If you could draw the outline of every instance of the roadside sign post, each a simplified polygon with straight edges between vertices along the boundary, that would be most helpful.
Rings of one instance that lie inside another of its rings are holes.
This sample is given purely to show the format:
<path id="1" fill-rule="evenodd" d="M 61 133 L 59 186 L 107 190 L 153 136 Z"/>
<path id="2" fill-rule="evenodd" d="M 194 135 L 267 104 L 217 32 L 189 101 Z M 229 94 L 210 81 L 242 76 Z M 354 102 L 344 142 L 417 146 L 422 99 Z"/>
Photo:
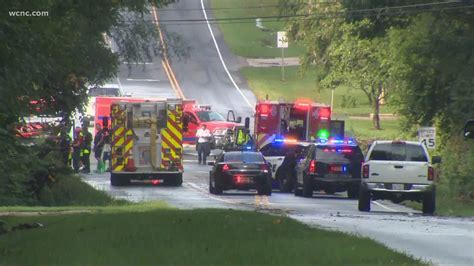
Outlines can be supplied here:
<path id="1" fill-rule="evenodd" d="M 289 47 L 288 46 L 287 31 L 280 31 L 278 32 L 277 33 L 277 47 L 282 49 L 281 50 L 282 55 L 281 58 L 281 69 L 282 81 L 285 81 L 284 58 L 284 49 Z"/>
<path id="2" fill-rule="evenodd" d="M 428 149 L 435 149 L 436 147 L 436 128 L 434 127 L 420 127 L 418 131 L 419 139 L 419 141 L 423 143 Z"/>

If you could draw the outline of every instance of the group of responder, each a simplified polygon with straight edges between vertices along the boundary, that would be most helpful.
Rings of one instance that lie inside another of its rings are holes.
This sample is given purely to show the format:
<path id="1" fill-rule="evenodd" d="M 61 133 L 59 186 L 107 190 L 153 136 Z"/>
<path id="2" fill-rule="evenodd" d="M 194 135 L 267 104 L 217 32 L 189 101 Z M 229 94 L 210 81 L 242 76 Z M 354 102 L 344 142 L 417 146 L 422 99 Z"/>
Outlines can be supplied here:
<path id="1" fill-rule="evenodd" d="M 64 161 L 65 165 L 72 165 L 74 172 L 91 173 L 90 164 L 90 158 L 91 152 L 94 151 L 94 156 L 98 163 L 97 167 L 97 171 L 106 171 L 105 166 L 105 161 L 110 161 L 110 153 L 111 149 L 109 132 L 107 128 L 103 128 L 101 124 L 97 123 L 96 126 L 96 133 L 93 139 L 86 124 L 81 127 L 76 127 L 73 132 L 72 144 L 70 139 L 65 132 L 61 132 L 62 138 L 60 145 L 63 152 Z M 92 149 L 92 140 L 94 144 L 93 150 Z"/>
<path id="2" fill-rule="evenodd" d="M 211 132 L 207 128 L 205 124 L 203 124 L 200 129 L 197 130 L 196 135 L 196 149 L 198 153 L 198 163 L 206 165 L 206 158 L 210 155 L 212 136 Z M 237 126 L 232 130 L 233 138 L 233 142 L 228 144 L 223 150 L 241 150 L 245 147 L 249 147 L 251 149 L 255 149 L 255 144 L 252 138 L 248 129 L 242 126 Z"/>

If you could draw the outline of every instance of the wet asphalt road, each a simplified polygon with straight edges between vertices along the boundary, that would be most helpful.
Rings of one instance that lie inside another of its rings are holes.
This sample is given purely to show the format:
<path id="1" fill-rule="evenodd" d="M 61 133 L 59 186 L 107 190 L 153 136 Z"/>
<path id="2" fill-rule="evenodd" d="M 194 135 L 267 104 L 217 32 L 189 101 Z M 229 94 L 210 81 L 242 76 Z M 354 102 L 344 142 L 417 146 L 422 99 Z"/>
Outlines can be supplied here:
<path id="1" fill-rule="evenodd" d="M 344 192 L 330 196 L 315 192 L 312 198 L 302 198 L 276 192 L 269 198 L 269 204 L 263 208 L 255 206 L 255 192 L 230 191 L 220 196 L 208 194 L 208 178 L 210 166 L 198 165 L 192 149 L 188 148 L 185 158 L 184 184 L 180 187 L 168 187 L 136 183 L 126 187 L 111 187 L 108 173 L 84 175 L 84 180 L 96 188 L 102 190 L 115 197 L 136 202 L 159 200 L 163 200 L 175 207 L 184 209 L 201 208 L 225 208 L 255 210 L 286 215 L 313 226 L 353 233 L 372 238 L 388 246 L 435 264 L 448 265 L 474 265 L 474 218 L 424 217 L 417 211 L 389 202 L 372 202 L 372 213 L 362 213 L 357 210 L 357 201 L 348 199 Z M 211 104 L 215 110 L 225 114 L 231 108 L 244 117 L 252 114 L 252 110 L 230 80 L 219 57 L 207 24 L 195 25 L 165 25 L 168 32 L 178 33 L 185 42 L 192 47 L 191 56 L 185 62 L 171 58 L 171 64 L 187 99 L 196 99 L 202 104 Z M 172 98 L 176 97 L 166 76 L 159 57 L 152 62 L 140 65 L 132 65 L 131 71 L 125 65 L 121 65 L 118 79 L 125 92 L 129 92 L 138 97 L 155 97 Z M 255 103 L 255 98 L 248 90 L 245 82 L 237 71 L 240 66 L 240 60 L 230 54 L 217 27 L 211 26 L 230 73 L 238 86 L 251 104 Z M 204 18 L 202 11 L 196 10 L 202 6 L 200 0 L 182 0 L 166 8 L 181 10 L 159 11 L 160 19 Z M 191 13 L 181 9 L 194 9 Z"/>

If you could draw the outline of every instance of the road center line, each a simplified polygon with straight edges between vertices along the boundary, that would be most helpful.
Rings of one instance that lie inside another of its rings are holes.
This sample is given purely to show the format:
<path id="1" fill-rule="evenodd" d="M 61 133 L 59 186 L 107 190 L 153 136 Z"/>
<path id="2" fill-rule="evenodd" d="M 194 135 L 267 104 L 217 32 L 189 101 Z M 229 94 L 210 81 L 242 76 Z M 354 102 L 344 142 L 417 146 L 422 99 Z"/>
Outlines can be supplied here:
<path id="1" fill-rule="evenodd" d="M 204 5 L 203 0 L 201 0 L 201 5 L 204 16 L 209 30 L 215 46 L 219 57 L 224 69 L 226 72 L 229 78 L 233 84 L 237 91 L 238 91 L 245 101 L 250 108 L 253 109 L 253 107 L 248 99 L 243 93 L 234 80 L 227 67 L 225 62 L 224 61 L 220 50 L 213 32 L 209 22 L 208 19 L 207 13 Z"/>

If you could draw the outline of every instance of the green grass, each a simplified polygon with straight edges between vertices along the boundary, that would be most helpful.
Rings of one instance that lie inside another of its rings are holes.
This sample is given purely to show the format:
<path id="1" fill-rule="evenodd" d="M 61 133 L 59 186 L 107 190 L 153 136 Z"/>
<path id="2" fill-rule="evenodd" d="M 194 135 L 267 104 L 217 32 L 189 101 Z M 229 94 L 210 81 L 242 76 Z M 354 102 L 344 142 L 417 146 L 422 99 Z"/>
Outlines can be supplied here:
<path id="1" fill-rule="evenodd" d="M 281 57 L 281 49 L 276 48 L 277 35 L 277 31 L 283 31 L 285 26 L 283 21 L 268 20 L 262 20 L 263 25 L 269 31 L 263 31 L 256 27 L 256 20 L 249 20 L 234 22 L 235 23 L 223 22 L 219 23 L 219 26 L 226 42 L 234 54 L 245 57 L 258 58 Z M 247 8 L 249 7 L 277 5 L 279 0 L 211 0 L 211 6 L 215 17 L 219 19 L 246 17 L 263 17 L 267 16 L 278 15 L 278 8 Z M 285 50 L 285 56 L 299 56 L 304 50 L 293 43 L 289 43 L 289 48 Z"/>
<path id="2" fill-rule="evenodd" d="M 126 204 L 126 201 L 114 199 L 103 191 L 96 190 L 90 185 L 84 182 L 79 176 L 73 175 L 63 175 L 56 177 L 55 181 L 44 187 L 40 192 L 38 205 L 51 206 L 102 206 L 122 204 Z"/>
<path id="3" fill-rule="evenodd" d="M 142 212 L 120 211 L 107 213 L 28 217 L 9 217 L 3 218 L 9 228 L 19 223 L 39 222 L 46 225 L 42 228 L 14 231 L 0 236 L 0 265 L 181 265 L 374 265 L 394 265 L 409 264 L 422 265 L 419 261 L 405 255 L 393 251 L 371 240 L 336 232 L 313 229 L 291 219 L 252 212 L 225 210 L 184 210 L 156 209 L 152 211 Z"/>
<path id="4" fill-rule="evenodd" d="M 474 216 L 474 201 L 469 201 L 457 199 L 450 195 L 447 185 L 442 183 L 437 185 L 436 198 L 436 215 L 447 216 L 472 217 Z M 402 204 L 420 211 L 422 210 L 422 204 L 415 202 L 407 201 Z"/>
<path id="5" fill-rule="evenodd" d="M 373 127 L 373 120 L 361 120 L 345 119 L 345 130 L 349 136 L 355 136 L 362 139 L 368 139 L 373 140 L 380 139 L 378 140 L 387 139 L 396 139 L 400 136 L 399 125 L 399 121 L 395 120 L 382 120 L 381 123 L 382 130 L 375 130 Z"/>
<path id="6" fill-rule="evenodd" d="M 277 100 L 281 98 L 289 101 L 301 98 L 308 98 L 321 103 L 330 104 L 331 100 L 331 90 L 321 88 L 318 81 L 318 72 L 316 68 L 308 69 L 305 75 L 301 76 L 298 72 L 299 66 L 285 67 L 286 77 L 285 81 L 281 81 L 281 69 L 278 67 L 260 68 L 248 67 L 241 69 L 241 73 L 244 75 L 248 82 L 249 86 L 254 92 L 258 99 L 265 99 L 266 95 L 272 100 Z M 342 88 L 334 91 L 334 112 L 337 114 L 355 116 L 367 116 L 374 111 L 369 105 L 368 99 L 362 91 L 346 88 Z M 392 111 L 388 106 L 381 106 L 381 113 L 388 113 Z"/>

